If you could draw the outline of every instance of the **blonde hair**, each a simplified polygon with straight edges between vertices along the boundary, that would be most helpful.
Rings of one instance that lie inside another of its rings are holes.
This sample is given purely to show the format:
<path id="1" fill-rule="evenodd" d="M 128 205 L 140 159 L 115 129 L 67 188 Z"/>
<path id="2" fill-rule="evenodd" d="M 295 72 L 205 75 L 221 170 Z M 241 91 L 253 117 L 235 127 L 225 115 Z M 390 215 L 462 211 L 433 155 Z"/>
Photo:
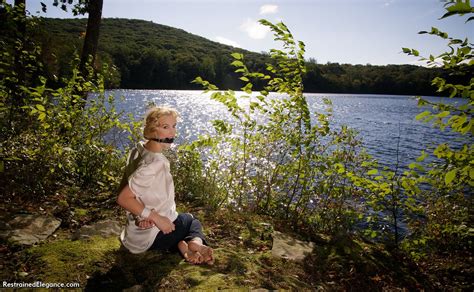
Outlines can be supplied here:
<path id="1" fill-rule="evenodd" d="M 179 118 L 179 114 L 176 109 L 166 106 L 154 106 L 148 110 L 145 119 L 145 124 L 143 134 L 145 138 L 146 139 L 151 137 L 151 135 L 160 125 L 159 121 L 161 117 L 170 115 L 177 119 Z"/>

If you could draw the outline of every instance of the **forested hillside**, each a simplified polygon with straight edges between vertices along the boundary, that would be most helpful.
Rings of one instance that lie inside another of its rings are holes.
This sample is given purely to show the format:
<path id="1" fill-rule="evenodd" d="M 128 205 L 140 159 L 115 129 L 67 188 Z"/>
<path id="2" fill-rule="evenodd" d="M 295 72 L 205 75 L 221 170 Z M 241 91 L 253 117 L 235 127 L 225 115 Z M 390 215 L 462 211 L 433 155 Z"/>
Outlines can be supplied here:
<path id="1" fill-rule="evenodd" d="M 230 54 L 234 52 L 243 53 L 250 69 L 263 72 L 270 61 L 268 54 L 251 52 L 221 44 L 181 30 L 147 21 L 126 19 L 103 19 L 100 34 L 98 62 L 111 65 L 116 68 L 108 77 L 107 87 L 151 89 L 197 89 L 196 85 L 190 83 L 195 77 L 200 76 L 222 88 L 239 89 L 241 85 L 233 71 Z M 434 95 L 435 91 L 429 82 L 436 76 L 441 74 L 439 70 L 409 65 L 395 65 L 381 66 L 340 64 L 336 63 L 318 64 L 313 60 L 307 62 L 308 71 L 304 79 L 305 91 L 310 92 L 406 94 Z M 42 43 L 44 63 L 49 76 L 62 76 L 70 71 L 70 62 L 72 53 L 80 51 L 83 38 L 87 23 L 86 19 L 60 19 L 42 18 L 36 32 L 37 39 Z"/>

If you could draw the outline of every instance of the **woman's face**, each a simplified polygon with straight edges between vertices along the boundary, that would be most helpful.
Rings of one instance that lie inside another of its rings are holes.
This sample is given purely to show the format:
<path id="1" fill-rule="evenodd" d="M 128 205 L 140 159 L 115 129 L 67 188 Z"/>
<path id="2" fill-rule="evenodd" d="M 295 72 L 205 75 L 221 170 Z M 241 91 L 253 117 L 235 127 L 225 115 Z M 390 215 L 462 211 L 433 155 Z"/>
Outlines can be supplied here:
<path id="1" fill-rule="evenodd" d="M 165 115 L 159 119 L 159 124 L 158 128 L 156 128 L 155 132 L 156 138 L 162 139 L 167 138 L 175 138 L 176 134 L 176 130 L 177 120 L 174 116 L 170 115 Z M 160 144 L 165 145 L 168 147 L 172 144 L 166 143 L 162 143 Z"/>

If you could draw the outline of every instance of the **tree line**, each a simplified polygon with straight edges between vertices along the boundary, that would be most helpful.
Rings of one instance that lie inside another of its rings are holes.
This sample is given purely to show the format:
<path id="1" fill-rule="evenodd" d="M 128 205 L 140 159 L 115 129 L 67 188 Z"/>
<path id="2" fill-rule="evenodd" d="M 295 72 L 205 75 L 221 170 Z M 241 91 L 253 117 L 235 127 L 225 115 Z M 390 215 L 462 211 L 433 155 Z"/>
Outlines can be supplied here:
<path id="1" fill-rule="evenodd" d="M 266 64 L 273 62 L 267 53 L 256 53 L 214 42 L 179 29 L 142 20 L 106 18 L 101 21 L 100 35 L 96 68 L 107 64 L 109 68 L 106 83 L 107 88 L 148 89 L 199 89 L 191 81 L 197 76 L 201 76 L 221 88 L 238 89 L 244 85 L 233 71 L 231 53 L 236 52 L 243 54 L 246 62 L 251 70 L 265 72 Z M 307 72 L 303 78 L 305 92 L 334 93 L 359 93 L 417 95 L 436 95 L 436 90 L 430 85 L 430 81 L 437 76 L 443 76 L 443 70 L 412 65 L 388 65 L 384 66 L 340 64 L 336 63 L 318 64 L 314 59 L 306 60 Z M 51 78 L 71 72 L 71 55 L 80 51 L 87 26 L 87 19 L 62 19 L 42 18 L 38 27 L 32 32 L 35 39 L 43 45 L 42 57 L 46 72 Z M 256 89 L 261 88 L 261 83 L 255 82 Z"/>

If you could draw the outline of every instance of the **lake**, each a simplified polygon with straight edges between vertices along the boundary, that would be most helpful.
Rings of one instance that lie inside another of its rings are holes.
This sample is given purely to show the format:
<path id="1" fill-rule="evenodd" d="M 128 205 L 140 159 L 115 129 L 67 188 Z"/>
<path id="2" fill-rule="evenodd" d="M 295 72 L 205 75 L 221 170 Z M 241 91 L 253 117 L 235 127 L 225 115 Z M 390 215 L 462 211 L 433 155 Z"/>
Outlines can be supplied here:
<path id="1" fill-rule="evenodd" d="M 397 160 L 397 151 L 401 168 L 406 169 L 407 165 L 415 160 L 426 147 L 449 141 L 455 143 L 460 137 L 446 130 L 444 132 L 434 128 L 429 124 L 416 121 L 415 116 L 426 109 L 417 106 L 417 101 L 412 96 L 380 95 L 337 94 L 321 94 L 305 93 L 311 112 L 320 111 L 325 107 L 322 98 L 328 98 L 333 102 L 334 117 L 332 127 L 338 127 L 345 125 L 357 130 L 368 152 L 384 166 L 393 167 Z M 226 108 L 219 103 L 210 99 L 208 94 L 204 94 L 200 91 L 164 90 L 111 90 L 106 92 L 117 97 L 124 96 L 123 102 L 117 101 L 117 109 L 132 114 L 138 119 L 142 118 L 149 103 L 153 102 L 158 105 L 164 104 L 176 107 L 180 112 L 182 120 L 178 125 L 178 136 L 176 140 L 177 144 L 196 139 L 198 135 L 206 133 L 213 133 L 213 128 L 210 121 L 214 119 L 230 119 Z M 460 100 L 443 98 L 443 102 L 448 103 L 460 102 Z M 424 98 L 434 102 L 440 101 L 441 97 L 426 97 Z M 276 93 L 270 97 L 279 97 Z M 457 144 L 461 144 L 460 140 Z"/>

